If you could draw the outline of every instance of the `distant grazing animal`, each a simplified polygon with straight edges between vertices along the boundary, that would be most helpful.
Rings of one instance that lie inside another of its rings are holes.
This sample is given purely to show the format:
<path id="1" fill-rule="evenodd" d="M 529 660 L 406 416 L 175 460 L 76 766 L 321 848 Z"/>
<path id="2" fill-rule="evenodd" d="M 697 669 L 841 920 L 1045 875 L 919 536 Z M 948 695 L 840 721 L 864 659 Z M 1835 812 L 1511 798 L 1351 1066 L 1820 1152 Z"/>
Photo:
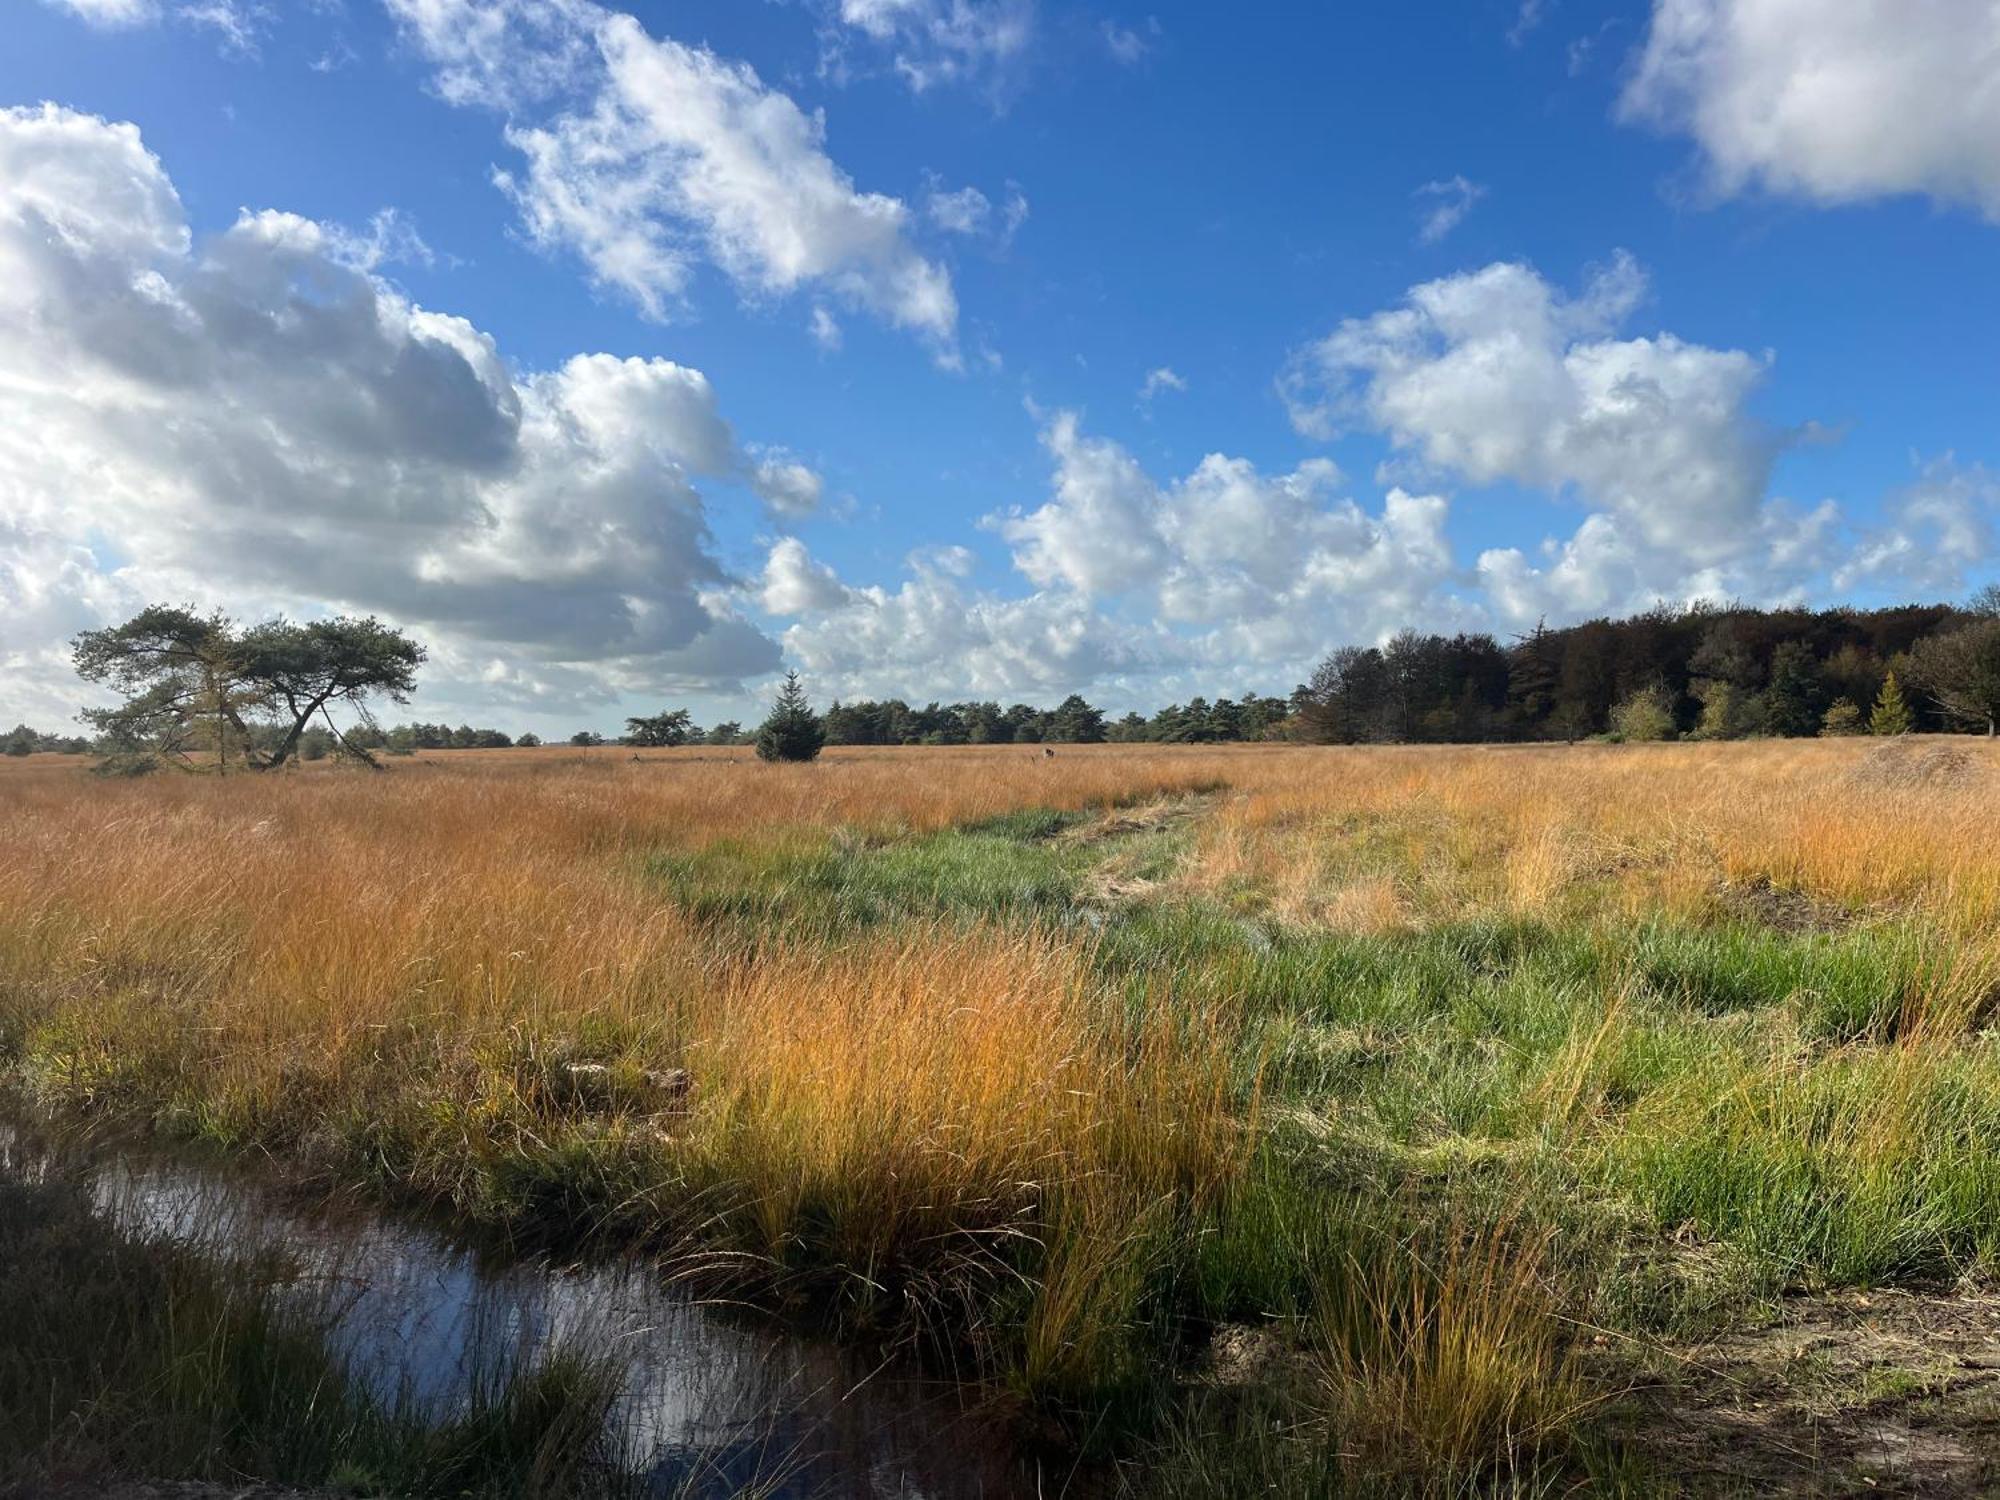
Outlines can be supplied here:
<path id="1" fill-rule="evenodd" d="M 1056 753 L 1052 747 L 1044 746 L 1043 751 L 1044 758 L 1054 758 Z"/>

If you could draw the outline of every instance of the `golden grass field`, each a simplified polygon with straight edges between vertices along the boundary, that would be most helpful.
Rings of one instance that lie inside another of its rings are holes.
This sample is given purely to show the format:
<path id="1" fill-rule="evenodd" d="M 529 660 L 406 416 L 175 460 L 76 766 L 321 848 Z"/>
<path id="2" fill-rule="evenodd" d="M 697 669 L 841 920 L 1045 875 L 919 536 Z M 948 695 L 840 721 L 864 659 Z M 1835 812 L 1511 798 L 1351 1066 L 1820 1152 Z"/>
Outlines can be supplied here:
<path id="1" fill-rule="evenodd" d="M 272 1151 L 312 1180 L 357 1181 L 525 1231 L 590 1230 L 660 1245 L 709 1282 L 860 1338 L 904 1341 L 952 1362 L 1147 1493 L 1786 1493 L 1876 1464 L 1840 1382 L 1746 1364 L 1760 1406 L 1797 1422 L 1735 1425 L 1695 1350 L 1887 1287 L 1949 1309 L 1982 1294 L 2000 1253 L 2000 1057 L 1986 1028 L 2000 985 L 2000 755 L 1986 742 L 1833 740 L 1563 748 L 1063 747 L 832 750 L 811 766 L 763 766 L 745 750 L 436 752 L 371 775 L 318 765 L 283 775 L 95 780 L 61 756 L 0 762 L 0 1064 L 44 1105 Z M 1963 1442 L 1944 1483 L 1985 1483 L 1985 1452 Z M 1963 1429 L 1967 1414 L 1920 1369 L 1909 1386 Z"/>

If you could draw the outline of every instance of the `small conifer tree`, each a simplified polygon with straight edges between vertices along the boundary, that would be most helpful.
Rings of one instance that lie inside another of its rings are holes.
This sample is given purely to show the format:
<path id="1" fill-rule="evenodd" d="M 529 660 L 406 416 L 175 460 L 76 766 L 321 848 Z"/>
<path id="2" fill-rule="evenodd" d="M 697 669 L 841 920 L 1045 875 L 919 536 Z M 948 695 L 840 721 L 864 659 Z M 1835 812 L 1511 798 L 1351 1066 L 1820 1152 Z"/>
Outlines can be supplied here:
<path id="1" fill-rule="evenodd" d="M 1869 717 L 1868 725 L 1870 733 L 1876 735 L 1898 735 L 1910 733 L 1913 728 L 1913 719 L 1893 670 L 1885 678 Z"/>
<path id="2" fill-rule="evenodd" d="M 815 760 L 825 741 L 825 731 L 820 719 L 812 710 L 796 672 L 788 672 L 773 709 L 758 731 L 756 739 L 756 752 L 762 760 L 802 762 Z"/>
<path id="3" fill-rule="evenodd" d="M 1865 725 L 1859 708 L 1851 699 L 1843 697 L 1835 700 L 1828 708 L 1823 718 L 1820 733 L 1824 736 L 1833 737 L 1859 735 L 1865 732 Z"/>

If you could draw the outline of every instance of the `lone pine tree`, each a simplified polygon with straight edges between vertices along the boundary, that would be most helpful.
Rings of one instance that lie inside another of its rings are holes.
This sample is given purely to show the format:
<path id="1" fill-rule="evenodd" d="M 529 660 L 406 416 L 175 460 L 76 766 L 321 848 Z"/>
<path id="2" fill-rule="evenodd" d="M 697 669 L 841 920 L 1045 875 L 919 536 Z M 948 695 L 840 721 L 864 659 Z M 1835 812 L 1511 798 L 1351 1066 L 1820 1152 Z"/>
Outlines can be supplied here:
<path id="1" fill-rule="evenodd" d="M 772 711 L 759 729 L 756 739 L 756 752 L 762 760 L 803 762 L 816 759 L 825 741 L 825 731 L 820 719 L 812 710 L 796 672 L 788 672 Z"/>

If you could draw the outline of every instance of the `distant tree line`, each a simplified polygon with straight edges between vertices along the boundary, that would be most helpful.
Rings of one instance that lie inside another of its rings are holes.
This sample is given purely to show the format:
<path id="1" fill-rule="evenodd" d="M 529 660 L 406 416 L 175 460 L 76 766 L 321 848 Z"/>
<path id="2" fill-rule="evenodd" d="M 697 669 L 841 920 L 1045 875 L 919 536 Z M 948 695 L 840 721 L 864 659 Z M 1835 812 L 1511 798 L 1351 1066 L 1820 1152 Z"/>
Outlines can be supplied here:
<path id="1" fill-rule="evenodd" d="M 1130 712 L 1110 725 L 1106 738 L 1115 742 L 1199 743 L 1254 741 L 1292 737 L 1304 690 L 1297 690 L 1293 697 L 1282 698 L 1246 693 L 1239 699 L 1194 697 L 1185 704 L 1172 704 L 1149 717 Z"/>
<path id="2" fill-rule="evenodd" d="M 836 700 L 822 717 L 828 745 L 944 745 L 1034 743 L 1099 743 L 1108 739 L 1105 715 L 1074 693 L 1049 711 L 1018 703 L 1004 709 L 996 702 L 932 703 L 917 709 L 899 699 L 842 703 Z"/>
<path id="3" fill-rule="evenodd" d="M 1130 742 L 1211 743 L 1285 739 L 1329 744 L 1754 737 L 1965 731 L 2000 734 L 2000 584 L 1962 605 L 1912 605 L 1872 610 L 1661 607 L 1631 617 L 1534 630 L 1505 644 L 1488 633 L 1398 634 L 1382 645 L 1340 647 L 1288 696 L 1202 697 L 1114 720 L 1076 693 L 1049 709 L 987 700 L 913 706 L 901 700 L 838 702 L 815 715 L 796 674 L 789 675 L 769 718 L 753 733 L 731 720 L 703 729 L 680 707 L 630 718 L 616 743 L 637 748 L 754 745 L 765 759 L 810 759 L 822 745 L 948 745 Z M 122 625 L 76 638 L 78 673 L 124 694 L 118 707 L 85 711 L 92 737 L 47 734 L 23 724 L 0 736 L 0 755 L 95 752 L 110 763 L 266 770 L 297 760 L 541 745 L 537 735 L 423 722 L 380 727 L 367 710 L 370 697 L 406 701 L 425 653 L 416 643 L 372 619 L 276 620 L 246 629 L 223 617 L 155 605 Z M 578 730 L 568 742 L 583 748 L 611 743 L 595 730 Z M 360 721 L 340 728 L 328 710 L 346 707 Z"/>
<path id="4" fill-rule="evenodd" d="M 1599 619 L 1562 629 L 1539 628 L 1505 646 L 1487 634 L 1399 634 L 1380 647 L 1347 647 L 1330 654 L 1297 696 L 1298 737 L 1326 743 L 1695 738 L 1714 739 L 1874 732 L 1994 732 L 2000 725 L 2000 589 L 1986 591 L 1965 608 L 1937 605 L 1865 610 L 1763 610 L 1734 607 L 1661 608 L 1621 620 Z"/>
<path id="5" fill-rule="evenodd" d="M 64 736 L 40 732 L 25 724 L 17 724 L 13 729 L 0 736 L 0 756 L 23 757 L 37 753 L 85 754 L 93 749 L 93 740 L 80 736 Z"/>
<path id="6" fill-rule="evenodd" d="M 1251 694 L 1240 699 L 1195 697 L 1187 705 L 1173 704 L 1150 717 L 1132 712 L 1114 721 L 1080 695 L 1072 694 L 1050 710 L 1019 703 L 1003 708 L 996 701 L 972 701 L 914 707 L 899 699 L 834 703 L 823 716 L 828 745 L 922 745 L 1242 741 L 1278 737 L 1295 710 L 1291 700 Z"/>

